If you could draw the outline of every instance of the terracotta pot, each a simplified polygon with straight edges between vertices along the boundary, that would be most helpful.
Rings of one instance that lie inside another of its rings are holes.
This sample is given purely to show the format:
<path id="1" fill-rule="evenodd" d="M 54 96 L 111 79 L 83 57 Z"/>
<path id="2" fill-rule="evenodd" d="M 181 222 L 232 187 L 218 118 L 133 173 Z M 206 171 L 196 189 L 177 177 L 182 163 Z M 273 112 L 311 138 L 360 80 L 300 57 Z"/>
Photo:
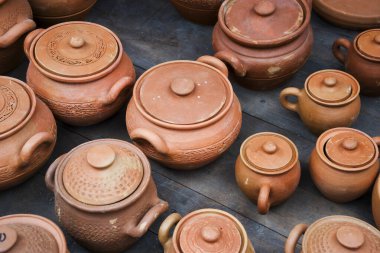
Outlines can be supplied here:
<path id="1" fill-rule="evenodd" d="M 133 85 L 135 78 L 135 72 L 131 61 L 124 51 L 120 41 L 113 32 L 102 26 L 96 24 L 84 22 L 67 22 L 52 27 L 46 30 L 36 30 L 29 34 L 24 43 L 25 51 L 30 59 L 30 63 L 27 74 L 27 82 L 41 99 L 46 102 L 56 116 L 65 123 L 82 126 L 98 123 L 112 116 L 127 101 L 127 93 Z"/>
<path id="2" fill-rule="evenodd" d="M 376 223 L 378 228 L 380 229 L 380 176 L 379 176 L 374 186 L 372 194 L 372 212 Z M 377 140 L 376 138 L 377 143 L 380 143 L 380 138 L 378 138 Z"/>
<path id="3" fill-rule="evenodd" d="M 93 252 L 122 252 L 132 245 L 136 240 L 144 235 L 155 220 L 168 209 L 168 203 L 158 198 L 155 184 L 151 176 L 150 164 L 144 154 L 134 146 L 124 141 L 109 139 L 104 139 L 85 143 L 75 148 L 55 161 L 47 171 L 45 178 L 46 185 L 55 195 L 55 209 L 60 222 L 73 237 L 81 244 Z"/>
<path id="4" fill-rule="evenodd" d="M 258 211 L 262 214 L 266 214 L 271 206 L 277 205 L 283 202 L 291 196 L 297 188 L 300 178 L 301 172 L 300 163 L 298 159 L 298 151 L 294 143 L 284 136 L 275 133 L 267 132 L 263 132 L 251 136 L 245 140 L 240 149 L 240 154 L 235 165 L 235 174 L 237 183 L 245 195 L 250 199 L 257 204 Z"/>
<path id="5" fill-rule="evenodd" d="M 380 140 L 378 137 L 373 139 L 364 133 L 358 130 L 349 128 L 335 128 L 325 132 L 318 138 L 315 149 L 312 152 L 309 166 L 312 179 L 317 187 L 325 197 L 333 201 L 341 203 L 351 201 L 363 195 L 372 185 L 378 175 L 379 167 L 379 160 L 378 162 Z"/>
<path id="6" fill-rule="evenodd" d="M 340 62 L 344 64 L 346 71 L 353 75 L 360 83 L 362 93 L 371 96 L 380 96 L 380 29 L 374 29 L 363 32 L 356 37 L 353 43 L 344 38 L 340 38 L 335 41 L 333 45 L 333 52 L 335 56 Z M 345 48 L 347 50 L 347 54 L 342 52 L 341 48 Z"/>
<path id="7" fill-rule="evenodd" d="M 308 77 L 304 84 L 305 88 L 301 90 L 294 87 L 285 88 L 280 94 L 280 101 L 283 107 L 289 110 L 297 112 L 304 124 L 308 127 L 311 132 L 318 135 L 326 130 L 336 127 L 348 127 L 356 120 L 360 112 L 361 104 L 359 93 L 360 87 L 356 79 L 350 75 L 344 72 L 336 70 L 323 70 L 314 73 Z M 296 97 L 298 101 L 293 103 L 287 100 L 291 96 Z"/>
<path id="8" fill-rule="evenodd" d="M 220 253 L 254 253 L 255 251 L 242 224 L 233 216 L 226 212 L 215 209 L 200 209 L 189 214 L 182 218 L 178 213 L 174 213 L 167 217 L 161 225 L 159 231 L 159 240 L 164 249 L 165 253 L 217 252 Z M 174 228 L 173 236 L 171 238 L 170 231 Z"/>
<path id="9" fill-rule="evenodd" d="M 40 27 L 47 27 L 53 25 L 64 22 L 73 21 L 83 20 L 87 14 L 95 4 L 97 0 L 29 0 L 30 3 L 33 10 L 34 17 Z"/>
<path id="10" fill-rule="evenodd" d="M 66 242 L 64 235 L 58 226 L 51 221 L 43 217 L 30 214 L 16 214 L 0 217 L 0 252 L 5 253 L 19 253 L 21 252 L 36 253 L 46 252 L 51 253 L 68 253 Z"/>
<path id="11" fill-rule="evenodd" d="M 127 129 L 130 136 L 146 155 L 160 162 L 169 167 L 179 169 L 189 169 L 198 168 L 214 160 L 227 150 L 237 137 L 240 131 L 242 120 L 242 114 L 239 101 L 233 92 L 232 87 L 227 77 L 228 73 L 227 67 L 219 60 L 210 56 L 204 56 L 195 61 L 172 61 L 155 66 L 144 73 L 139 79 L 134 87 L 133 96 L 128 106 L 126 114 Z"/>
<path id="12" fill-rule="evenodd" d="M 27 0 L 0 0 L 0 75 L 11 70 L 21 63 L 22 59 L 23 59 L 22 42 L 26 33 L 34 29 L 36 25 L 32 19 L 33 15 L 29 4 Z"/>
<path id="13" fill-rule="evenodd" d="M 311 253 L 315 252 L 322 253 L 341 253 L 346 252 L 355 253 L 378 252 L 380 251 L 380 231 L 369 224 L 365 222 L 355 218 L 347 216 L 328 216 L 318 220 L 309 226 L 306 224 L 300 224 L 294 227 L 290 233 L 285 245 L 285 253 L 294 253 L 298 241 L 303 233 L 302 248 L 302 253 Z"/>
<path id="14" fill-rule="evenodd" d="M 313 40 L 313 35 L 310 23 L 311 10 L 306 0 L 226 0 L 221 7 L 219 11 L 218 22 L 214 28 L 213 37 L 213 47 L 216 52 L 215 56 L 229 64 L 234 70 L 238 82 L 252 89 L 262 90 L 274 88 L 289 78 L 304 65 L 311 52 Z"/>
<path id="15" fill-rule="evenodd" d="M 31 88 L 21 81 L 10 77 L 0 76 L 0 175 L 0 190 L 6 189 L 21 183 L 34 174 L 48 159 L 52 152 L 56 142 L 56 124 L 53 116 L 47 106 L 36 97 Z"/>

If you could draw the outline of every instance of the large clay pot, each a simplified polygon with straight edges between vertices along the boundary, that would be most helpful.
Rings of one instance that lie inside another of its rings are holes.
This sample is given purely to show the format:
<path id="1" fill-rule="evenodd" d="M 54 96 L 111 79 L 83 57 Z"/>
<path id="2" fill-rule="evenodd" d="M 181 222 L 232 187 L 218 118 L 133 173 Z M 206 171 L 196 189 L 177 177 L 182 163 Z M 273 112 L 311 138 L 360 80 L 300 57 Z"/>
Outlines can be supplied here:
<path id="1" fill-rule="evenodd" d="M 304 65 L 311 52 L 313 41 L 313 35 L 310 23 L 311 10 L 309 5 L 306 0 L 226 0 L 221 7 L 219 11 L 218 22 L 215 27 L 213 34 L 213 47 L 216 52 L 215 56 L 229 64 L 234 69 L 237 81 L 250 88 L 260 90 L 270 89 L 276 87 L 289 78 Z"/>
<path id="2" fill-rule="evenodd" d="M 345 67 L 346 71 L 353 75 L 359 82 L 361 87 L 361 92 L 366 95 L 373 96 L 380 96 L 380 29 L 374 29 L 363 32 L 356 37 L 352 44 L 348 39 L 340 38 L 335 41 L 333 45 L 333 52 L 335 56 Z M 345 48 L 348 52 L 346 54 L 342 52 L 341 48 Z"/>
<path id="3" fill-rule="evenodd" d="M 380 137 L 372 138 L 359 130 L 348 128 L 335 128 L 325 132 L 318 138 L 315 149 L 312 152 L 309 166 L 312 179 L 317 187 L 325 197 L 333 201 L 340 203 L 351 201 L 363 195 L 373 184 L 378 174 L 379 168 L 379 160 L 378 162 L 379 153 Z"/>
<path id="4" fill-rule="evenodd" d="M 126 122 L 129 135 L 142 150 L 145 154 L 169 167 L 179 169 L 189 169 L 198 168 L 214 160 L 227 150 L 237 137 L 240 131 L 242 120 L 242 114 L 239 102 L 227 77 L 228 73 L 227 67 L 219 60 L 210 56 L 204 56 L 195 61 L 172 61 L 155 66 L 144 73 L 138 80 L 134 88 L 133 95 L 126 112 Z"/>
<path id="5" fill-rule="evenodd" d="M 262 214 L 266 214 L 271 206 L 277 205 L 283 202 L 291 196 L 297 188 L 300 178 L 301 172 L 300 163 L 298 159 L 298 151 L 294 143 L 284 136 L 275 133 L 266 132 L 253 135 L 244 141 L 240 149 L 240 154 L 235 165 L 235 174 L 237 183 L 245 195 L 250 199 L 257 204 L 258 211 Z"/>
<path id="6" fill-rule="evenodd" d="M 21 63 L 23 57 L 22 42 L 26 33 L 34 29 L 36 25 L 32 19 L 33 15 L 29 4 L 27 0 L 0 0 L 0 74 L 6 73 L 14 68 Z"/>
<path id="7" fill-rule="evenodd" d="M 318 135 L 327 130 L 336 127 L 349 127 L 357 118 L 359 114 L 361 106 L 360 95 L 359 97 L 360 88 L 359 84 L 355 78 L 348 74 L 341 71 L 333 70 L 323 70 L 314 73 L 308 77 L 304 84 L 305 88 L 301 90 L 294 87 L 290 87 L 283 90 L 280 94 L 280 101 L 283 107 L 294 112 L 298 113 L 301 119 L 311 132 Z M 298 101 L 294 103 L 287 100 L 291 96 L 296 97 Z"/>
<path id="8" fill-rule="evenodd" d="M 57 25 L 45 30 L 36 30 L 29 34 L 24 43 L 25 51 L 29 57 L 30 62 L 27 74 L 27 82 L 41 99 L 46 102 L 57 118 L 69 124 L 82 126 L 94 124 L 104 120 L 113 115 L 127 101 L 127 93 L 131 88 L 135 79 L 135 72 L 131 61 L 124 51 L 121 42 L 113 32 L 102 26 L 93 23 L 81 22 L 68 22 Z"/>
<path id="9" fill-rule="evenodd" d="M 378 228 L 380 229 L 380 176 L 379 176 L 374 186 L 372 194 L 372 212 L 376 223 Z M 380 138 L 376 140 L 378 141 L 379 144 L 380 142 Z"/>
<path id="10" fill-rule="evenodd" d="M 53 115 L 46 105 L 37 98 L 30 87 L 18 80 L 10 77 L 0 76 L 0 190 L 6 189 L 21 183 L 34 174 L 48 159 L 53 150 L 56 140 L 56 124 Z"/>
<path id="11" fill-rule="evenodd" d="M 73 237 L 81 244 L 94 252 L 122 252 L 132 245 L 135 241 L 144 235 L 155 220 L 168 209 L 168 203 L 158 198 L 155 184 L 151 176 L 151 170 L 148 160 L 142 152 L 131 144 L 120 140 L 104 139 L 85 143 L 75 148 L 55 161 L 47 171 L 45 179 L 47 186 L 55 195 L 55 209 L 60 222 Z"/>
<path id="12" fill-rule="evenodd" d="M 295 253 L 296 246 L 299 239 L 303 233 L 302 246 L 302 253 L 359 253 L 380 252 L 380 231 L 369 224 L 353 217 L 335 215 L 337 216 L 328 216 L 318 220 L 309 226 L 306 224 L 300 224 L 294 227 L 290 233 L 285 245 L 285 253 Z"/>
<path id="13" fill-rule="evenodd" d="M 217 209 L 201 209 L 188 214 L 183 218 L 178 213 L 174 213 L 167 217 L 161 225 L 159 231 L 159 240 L 164 249 L 165 253 L 215 252 L 222 253 L 254 253 L 255 251 L 249 238 L 242 224 L 234 217 L 228 213 Z M 174 228 L 173 236 L 170 236 L 170 231 Z"/>

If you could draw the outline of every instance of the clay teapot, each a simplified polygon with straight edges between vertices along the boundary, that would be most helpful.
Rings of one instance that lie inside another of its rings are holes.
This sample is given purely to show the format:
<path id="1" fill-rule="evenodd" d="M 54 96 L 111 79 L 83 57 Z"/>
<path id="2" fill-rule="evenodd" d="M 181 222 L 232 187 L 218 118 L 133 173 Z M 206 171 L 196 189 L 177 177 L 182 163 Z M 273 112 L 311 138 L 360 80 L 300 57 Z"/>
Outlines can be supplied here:
<path id="1" fill-rule="evenodd" d="M 301 90 L 294 87 L 285 88 L 280 94 L 280 101 L 283 107 L 287 109 L 298 113 L 303 122 L 314 134 L 318 135 L 326 130 L 336 127 L 348 127 L 356 120 L 360 112 L 361 104 L 359 95 L 360 87 L 356 79 L 350 75 L 344 72 L 336 70 L 323 70 L 314 73 L 309 76 L 305 82 L 304 89 Z M 291 96 L 296 97 L 298 101 L 294 103 L 287 100 Z"/>
<path id="2" fill-rule="evenodd" d="M 55 205 L 56 213 L 60 222 L 72 236 L 81 244 L 92 251 L 99 252 L 122 252 L 132 245 L 136 240 L 144 235 L 155 220 L 168 209 L 168 203 L 158 198 L 155 184 L 151 175 L 151 169 L 147 158 L 138 148 L 124 141 L 109 139 L 103 139 L 85 143 L 75 148 L 68 153 L 60 157 L 51 165 L 46 174 L 45 179 L 46 185 L 55 195 Z"/>
<path id="3" fill-rule="evenodd" d="M 25 51 L 29 57 L 30 62 L 27 74 L 27 82 L 41 99 L 46 102 L 57 118 L 69 124 L 82 126 L 91 125 L 102 121 L 113 115 L 127 101 L 127 93 L 131 88 L 135 79 L 135 71 L 131 61 L 124 51 L 121 42 L 113 32 L 102 26 L 93 23 L 83 22 L 67 22 L 49 28 L 45 30 L 40 29 L 34 31 L 28 35 L 24 43 Z"/>
<path id="4" fill-rule="evenodd" d="M 361 92 L 366 95 L 373 96 L 380 96 L 380 87 L 379 83 L 380 77 L 380 29 L 375 29 L 369 30 L 363 32 L 356 37 L 352 44 L 348 39 L 340 38 L 335 41 L 333 45 L 333 52 L 335 56 L 345 67 L 346 71 L 354 76 L 359 81 L 361 88 Z M 342 52 L 341 48 L 345 48 L 348 52 L 346 54 Z M 380 15 L 378 19 L 380 21 Z M 380 7 L 380 2 L 378 6 Z"/>
<path id="5" fill-rule="evenodd" d="M 34 29 L 36 25 L 32 18 L 33 16 L 31 8 L 27 0 L 0 0 L 0 75 L 11 70 L 21 63 L 23 56 L 22 44 L 25 34 Z"/>
<path id="6" fill-rule="evenodd" d="M 180 253 L 184 252 L 188 253 L 197 252 L 239 253 L 254 253 L 255 251 L 242 224 L 234 217 L 228 213 L 217 209 L 201 209 L 188 214 L 183 218 L 178 213 L 174 213 L 167 217 L 161 225 L 159 231 L 159 240 L 164 249 L 164 253 Z M 170 236 L 170 231 L 174 228 L 173 237 Z"/>
<path id="7" fill-rule="evenodd" d="M 334 128 L 323 133 L 317 140 L 316 146 L 311 155 L 309 165 L 312 179 L 317 187 L 325 197 L 333 201 L 340 203 L 351 201 L 363 195 L 372 185 L 378 175 L 379 167 L 379 160 L 378 162 L 379 153 L 380 137 L 372 138 L 358 130 L 350 128 Z"/>
<path id="8" fill-rule="evenodd" d="M 377 226 L 380 230 L 380 176 L 379 176 L 374 186 L 372 194 L 372 212 Z M 380 143 L 380 138 L 376 139 L 377 143 Z"/>
<path id="9" fill-rule="evenodd" d="M 6 189 L 21 183 L 37 172 L 50 156 L 56 143 L 56 124 L 53 115 L 46 105 L 36 97 L 31 88 L 21 81 L 10 77 L 0 76 L 0 190 Z"/>
<path id="10" fill-rule="evenodd" d="M 306 0 L 225 0 L 219 11 L 218 20 L 213 33 L 213 47 L 216 52 L 215 56 L 229 64 L 234 70 L 237 81 L 249 88 L 259 90 L 271 89 L 279 85 L 289 78 L 304 65 L 311 52 L 313 41 L 313 34 L 310 24 L 311 8 Z"/>
<path id="11" fill-rule="evenodd" d="M 227 77 L 228 73 L 227 67 L 219 60 L 211 56 L 204 56 L 195 61 L 172 61 L 155 66 L 144 73 L 137 81 L 133 91 L 133 96 L 128 106 L 126 114 L 126 120 L 128 132 L 132 140 L 142 149 L 145 154 L 169 167 L 177 169 L 189 169 L 198 168 L 214 160 L 230 147 L 237 137 L 240 131 L 242 120 L 242 114 L 240 104 Z"/>

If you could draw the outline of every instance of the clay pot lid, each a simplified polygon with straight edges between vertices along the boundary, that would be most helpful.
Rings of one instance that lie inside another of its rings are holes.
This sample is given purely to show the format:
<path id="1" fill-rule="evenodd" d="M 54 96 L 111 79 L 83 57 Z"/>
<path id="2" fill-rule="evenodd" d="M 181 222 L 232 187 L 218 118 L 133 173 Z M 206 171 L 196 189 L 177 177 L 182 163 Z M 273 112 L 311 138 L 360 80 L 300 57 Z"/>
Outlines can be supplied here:
<path id="1" fill-rule="evenodd" d="M 380 29 L 372 29 L 374 30 L 369 30 L 364 32 L 359 35 L 356 41 L 357 48 L 358 48 L 360 52 L 369 57 L 374 58 L 378 60 L 380 60 Z"/>
<path id="2" fill-rule="evenodd" d="M 314 223 L 307 229 L 303 239 L 302 248 L 305 253 L 319 253 L 342 252 L 380 252 L 380 232 L 375 228 L 365 222 L 355 218 L 346 216 L 329 216 L 319 220 Z"/>

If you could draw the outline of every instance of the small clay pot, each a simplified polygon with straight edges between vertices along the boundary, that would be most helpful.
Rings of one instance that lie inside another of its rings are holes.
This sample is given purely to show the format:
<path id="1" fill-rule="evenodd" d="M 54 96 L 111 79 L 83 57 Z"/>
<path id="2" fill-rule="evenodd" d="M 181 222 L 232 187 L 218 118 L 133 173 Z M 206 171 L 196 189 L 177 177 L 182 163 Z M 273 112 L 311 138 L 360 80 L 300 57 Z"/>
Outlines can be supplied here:
<path id="1" fill-rule="evenodd" d="M 235 174 L 237 183 L 245 195 L 250 199 L 257 204 L 258 211 L 262 214 L 266 214 L 271 206 L 277 205 L 283 202 L 293 194 L 299 183 L 301 172 L 300 163 L 298 159 L 298 151 L 294 143 L 284 136 L 275 133 L 267 132 L 263 132 L 251 136 L 245 140 L 240 149 L 240 154 L 235 165 Z"/>
<path id="2" fill-rule="evenodd" d="M 36 25 L 32 18 L 33 16 L 31 8 L 27 0 L 0 0 L 0 74 L 3 74 L 13 69 L 20 64 L 23 59 L 23 55 L 22 44 L 25 34 L 34 29 Z"/>
<path id="3" fill-rule="evenodd" d="M 374 219 L 378 228 L 380 229 L 380 176 L 379 176 L 374 186 L 372 194 L 372 211 Z M 380 143 L 380 138 L 377 138 L 375 142 Z"/>
<path id="4" fill-rule="evenodd" d="M 143 151 L 146 155 L 171 168 L 180 169 L 191 169 L 198 168 L 214 160 L 230 147 L 237 137 L 240 131 L 242 120 L 242 114 L 240 104 L 227 77 L 228 71 L 223 62 L 211 56 L 204 56 L 195 61 L 172 61 L 155 66 L 144 73 L 138 80 L 134 88 L 133 95 L 126 112 L 126 120 L 128 132 L 131 138 Z"/>
<path id="5" fill-rule="evenodd" d="M 53 115 L 47 106 L 35 96 L 31 88 L 21 81 L 10 77 L 0 76 L 0 175 L 0 190 L 6 189 L 21 183 L 37 172 L 48 159 L 52 152 L 56 142 L 56 124 Z"/>
<path id="6" fill-rule="evenodd" d="M 55 209 L 60 222 L 77 241 L 92 252 L 123 252 L 144 235 L 155 220 L 168 209 L 168 203 L 158 198 L 155 184 L 151 176 L 151 170 L 148 160 L 140 150 L 131 144 L 123 141 L 110 139 L 103 139 L 85 143 L 73 149 L 67 154 L 63 155 L 54 162 L 47 171 L 45 178 L 46 185 L 55 195 Z"/>
<path id="7" fill-rule="evenodd" d="M 363 32 L 356 37 L 352 44 L 348 39 L 340 38 L 335 41 L 332 48 L 335 56 L 345 67 L 346 71 L 354 76 L 360 83 L 362 93 L 369 96 L 380 96 L 380 29 L 375 29 L 369 30 Z M 346 54 L 342 52 L 341 48 L 345 48 L 347 50 Z"/>
<path id="8" fill-rule="evenodd" d="M 215 56 L 229 64 L 234 70 L 238 82 L 249 88 L 257 90 L 263 90 L 275 88 L 289 78 L 302 67 L 308 58 L 311 52 L 313 41 L 313 34 L 310 24 L 311 8 L 306 0 L 225 0 L 219 11 L 218 20 L 213 33 L 213 47 L 216 52 Z"/>
<path id="9" fill-rule="evenodd" d="M 359 84 L 355 78 L 344 72 L 336 70 L 323 70 L 314 73 L 308 77 L 304 84 L 305 88 L 301 90 L 294 87 L 285 88 L 280 94 L 280 101 L 283 107 L 287 109 L 298 113 L 303 122 L 314 134 L 318 135 L 326 130 L 336 127 L 348 127 L 356 120 L 359 114 L 361 106 L 360 98 L 359 94 L 360 90 Z M 291 96 L 297 97 L 298 101 L 294 103 L 287 100 Z"/>
<path id="10" fill-rule="evenodd" d="M 174 213 L 167 217 L 161 225 L 159 231 L 159 240 L 164 249 L 165 253 L 215 252 L 222 253 L 254 253 L 255 251 L 242 224 L 233 216 L 226 212 L 215 209 L 201 209 L 188 214 L 183 218 L 178 213 Z M 170 236 L 170 231 L 174 228 L 173 236 Z"/>
<path id="11" fill-rule="evenodd" d="M 309 166 L 312 179 L 317 187 L 326 198 L 339 203 L 349 202 L 363 195 L 373 184 L 378 174 L 379 168 L 379 160 L 378 162 L 380 141 L 379 137 L 373 138 L 358 130 L 350 128 L 335 128 L 325 132 L 318 138 L 315 149 L 312 151 Z"/>
<path id="12" fill-rule="evenodd" d="M 285 245 L 285 253 L 295 253 L 296 245 L 302 234 L 303 234 L 302 247 L 302 253 L 339 253 L 348 252 L 353 253 L 380 252 L 380 231 L 369 224 L 363 221 L 353 217 L 335 215 L 337 216 L 328 216 L 318 220 L 309 226 L 306 224 L 300 224 L 294 227 L 289 235 Z"/>
<path id="13" fill-rule="evenodd" d="M 41 99 L 46 102 L 57 118 L 69 124 L 83 126 L 95 124 L 108 118 L 118 111 L 127 100 L 127 94 L 135 81 L 135 71 L 131 61 L 124 51 L 121 42 L 113 32 L 102 26 L 93 23 L 83 22 L 67 22 L 49 28 L 45 30 L 36 30 L 29 34 L 24 43 L 25 51 L 30 60 L 27 76 L 27 82 Z"/>

